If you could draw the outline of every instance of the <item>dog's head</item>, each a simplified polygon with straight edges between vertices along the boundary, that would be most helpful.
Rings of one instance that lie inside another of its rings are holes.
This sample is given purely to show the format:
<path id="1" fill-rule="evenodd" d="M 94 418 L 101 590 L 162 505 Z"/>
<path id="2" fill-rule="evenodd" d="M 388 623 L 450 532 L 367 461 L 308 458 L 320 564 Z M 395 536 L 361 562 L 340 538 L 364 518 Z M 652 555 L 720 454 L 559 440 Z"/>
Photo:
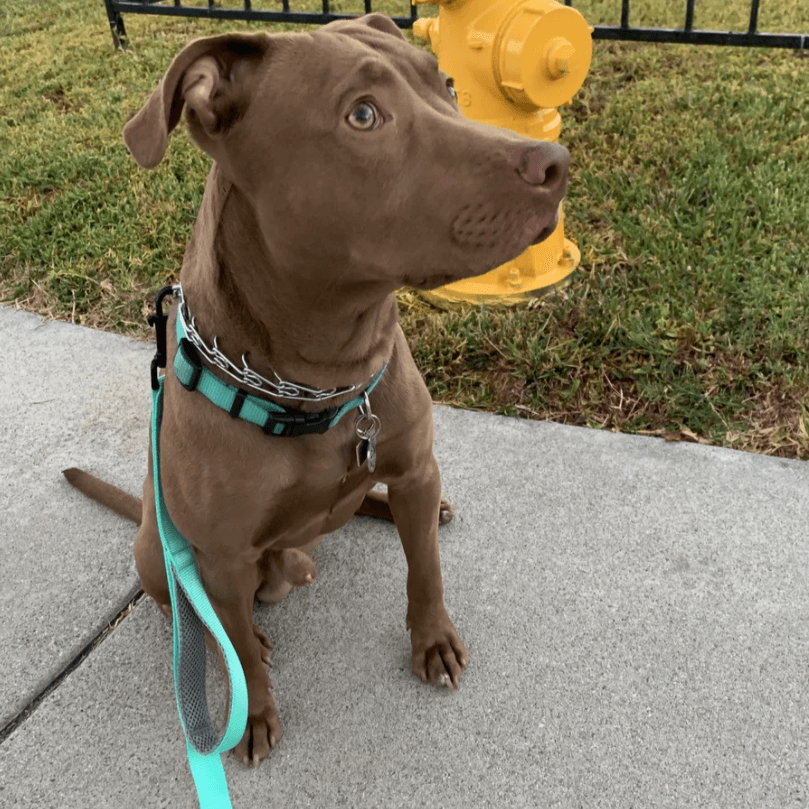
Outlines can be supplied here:
<path id="1" fill-rule="evenodd" d="M 489 271 L 551 234 L 567 184 L 568 153 L 562 146 L 526 139 L 509 131 L 467 120 L 460 112 L 450 78 L 440 70 L 434 57 L 408 44 L 391 19 L 375 13 L 354 21 L 333 22 L 308 35 L 227 34 L 193 41 L 175 59 L 147 103 L 126 126 L 123 138 L 135 158 L 144 168 L 157 166 L 185 105 L 190 134 L 250 202 L 273 262 L 300 275 L 302 283 L 313 279 L 307 268 L 333 267 L 333 282 L 381 284 L 392 289 L 406 284 L 429 288 Z"/>

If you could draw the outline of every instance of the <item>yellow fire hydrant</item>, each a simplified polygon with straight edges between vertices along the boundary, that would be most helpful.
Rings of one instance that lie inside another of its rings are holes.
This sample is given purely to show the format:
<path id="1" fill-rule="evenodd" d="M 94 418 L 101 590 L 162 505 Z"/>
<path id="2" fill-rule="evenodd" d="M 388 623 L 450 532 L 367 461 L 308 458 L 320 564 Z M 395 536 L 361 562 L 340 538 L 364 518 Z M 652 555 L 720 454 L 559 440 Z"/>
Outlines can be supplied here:
<path id="1" fill-rule="evenodd" d="M 588 74 L 592 53 L 592 30 L 579 12 L 552 0 L 439 0 L 439 18 L 418 18 L 413 27 L 414 35 L 429 40 L 443 70 L 453 78 L 461 111 L 470 119 L 508 129 L 535 139 L 557 141 L 562 128 L 558 106 L 570 102 Z M 564 238 L 563 213 L 560 206 L 559 224 L 550 237 L 509 262 L 484 275 L 454 283 L 423 294 L 435 303 L 460 302 L 510 304 L 535 296 L 542 288 L 562 282 L 578 265 L 581 256 L 575 244 Z M 414 5 L 434 0 L 412 0 Z"/>

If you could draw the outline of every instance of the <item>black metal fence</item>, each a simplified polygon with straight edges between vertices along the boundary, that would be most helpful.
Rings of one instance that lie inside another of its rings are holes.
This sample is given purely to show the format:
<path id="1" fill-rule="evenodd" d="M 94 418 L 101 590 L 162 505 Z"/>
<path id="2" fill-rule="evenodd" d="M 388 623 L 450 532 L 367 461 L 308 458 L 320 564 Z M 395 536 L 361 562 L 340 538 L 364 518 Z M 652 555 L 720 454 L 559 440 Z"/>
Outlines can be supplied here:
<path id="1" fill-rule="evenodd" d="M 621 22 L 619 26 L 596 26 L 593 35 L 593 39 L 602 39 L 681 43 L 690 44 L 707 44 L 729 46 L 750 46 L 804 49 L 809 49 L 809 34 L 757 33 L 759 7 L 759 0 L 751 0 L 748 30 L 727 32 L 693 29 L 695 0 L 687 0 L 684 27 L 679 29 L 634 28 L 629 25 L 629 0 L 622 0 Z M 571 0 L 565 0 L 565 5 L 572 5 Z"/>
<path id="2" fill-rule="evenodd" d="M 620 26 L 594 26 L 593 39 L 602 39 L 735 46 L 746 46 L 809 49 L 809 34 L 769 33 L 757 33 L 759 0 L 752 0 L 748 31 L 719 31 L 693 29 L 695 0 L 686 0 L 686 12 L 683 29 L 639 28 L 629 26 L 629 0 L 622 0 L 621 21 Z M 331 12 L 329 0 L 322 0 L 322 12 L 309 12 L 290 10 L 289 0 L 282 0 L 282 11 L 272 11 L 252 8 L 252 0 L 242 0 L 243 6 L 239 8 L 224 8 L 215 5 L 215 0 L 207 0 L 207 6 L 183 5 L 181 0 L 104 0 L 109 18 L 115 48 L 128 48 L 128 43 L 122 15 L 128 13 L 246 20 L 253 21 L 323 24 L 340 19 L 351 19 L 358 15 Z M 393 20 L 402 28 L 410 28 L 417 17 L 415 6 L 410 6 L 410 16 L 393 16 Z M 364 0 L 364 14 L 372 11 L 371 0 Z M 573 0 L 564 0 L 564 5 L 571 6 Z"/>
<path id="3" fill-rule="evenodd" d="M 167 4 L 163 5 L 163 0 L 104 0 L 106 6 L 114 43 L 116 48 L 126 48 L 128 42 L 122 14 L 133 13 L 173 16 L 198 17 L 213 19 L 295 23 L 300 24 L 324 24 L 341 19 L 352 19 L 360 15 L 353 14 L 335 13 L 330 8 L 330 0 L 322 0 L 322 11 L 318 12 L 297 11 L 290 9 L 289 0 L 282 0 L 282 10 L 274 11 L 252 8 L 252 0 L 242 0 L 243 8 L 226 8 L 215 6 L 215 0 L 207 0 L 206 6 L 190 5 L 183 5 L 181 0 L 167 0 Z M 417 17 L 416 6 L 410 6 L 410 16 L 392 16 L 393 21 L 402 28 L 410 28 Z M 365 13 L 373 12 L 371 0 L 363 0 Z"/>

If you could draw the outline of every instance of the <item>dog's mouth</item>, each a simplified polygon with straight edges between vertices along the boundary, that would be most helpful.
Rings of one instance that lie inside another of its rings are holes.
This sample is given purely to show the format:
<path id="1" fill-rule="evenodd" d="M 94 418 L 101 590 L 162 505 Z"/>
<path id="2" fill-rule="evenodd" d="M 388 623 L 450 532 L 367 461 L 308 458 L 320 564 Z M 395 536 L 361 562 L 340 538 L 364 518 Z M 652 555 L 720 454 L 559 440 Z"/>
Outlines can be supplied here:
<path id="1" fill-rule="evenodd" d="M 536 237 L 530 244 L 532 246 L 542 243 L 551 236 L 558 226 L 559 219 L 558 212 L 553 221 L 549 225 L 542 229 Z"/>
<path id="2" fill-rule="evenodd" d="M 442 273 L 419 279 L 409 278 L 405 278 L 405 285 L 422 290 L 432 290 L 462 279 L 464 276 L 460 276 L 452 273 Z"/>
<path id="3" fill-rule="evenodd" d="M 426 277 L 417 277 L 409 276 L 404 279 L 404 284 L 417 289 L 426 290 L 432 290 L 463 279 L 488 272 L 496 268 L 491 266 L 486 269 L 481 269 L 477 272 L 470 272 L 454 273 L 448 272 L 432 274 Z M 540 244 L 549 238 L 555 232 L 559 222 L 559 215 L 558 210 L 549 224 L 542 228 L 528 244 L 522 243 L 526 246 L 523 249 Z"/>

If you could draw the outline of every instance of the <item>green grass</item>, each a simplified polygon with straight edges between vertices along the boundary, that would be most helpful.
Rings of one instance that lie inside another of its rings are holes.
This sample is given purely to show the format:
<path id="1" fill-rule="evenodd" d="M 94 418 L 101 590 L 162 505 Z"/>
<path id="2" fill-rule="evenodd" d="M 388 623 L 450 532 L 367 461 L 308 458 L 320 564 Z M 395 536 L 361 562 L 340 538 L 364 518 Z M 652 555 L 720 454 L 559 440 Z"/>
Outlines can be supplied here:
<path id="1" fill-rule="evenodd" d="M 572 152 L 571 184 L 566 207 L 566 232 L 580 247 L 583 261 L 570 285 L 511 311 L 491 308 L 439 311 L 406 290 L 400 294 L 401 315 L 415 357 L 436 400 L 464 407 L 720 445 L 795 458 L 809 458 L 809 98 L 809 52 L 596 42 L 590 75 L 570 106 L 562 109 L 562 141 Z M 120 133 L 127 116 L 137 110 L 175 54 L 190 38 L 247 25 L 129 15 L 125 20 L 135 55 L 114 53 L 102 0 L 4 0 L 0 12 L 0 299 L 50 316 L 148 338 L 144 318 L 149 294 L 176 276 L 202 194 L 208 161 L 180 131 L 157 171 L 139 170 L 123 148 Z M 749 1 L 701 0 L 695 25 L 710 29 L 745 29 Z M 761 6 L 760 30 L 809 32 L 809 5 L 773 0 Z M 631 23 L 675 28 L 683 23 L 684 3 L 635 0 Z M 620 4 L 592 0 L 576 4 L 591 24 L 617 24 Z M 379 3 L 377 9 L 403 15 L 406 3 Z M 345 2 L 341 7 L 352 12 L 362 4 Z"/>

